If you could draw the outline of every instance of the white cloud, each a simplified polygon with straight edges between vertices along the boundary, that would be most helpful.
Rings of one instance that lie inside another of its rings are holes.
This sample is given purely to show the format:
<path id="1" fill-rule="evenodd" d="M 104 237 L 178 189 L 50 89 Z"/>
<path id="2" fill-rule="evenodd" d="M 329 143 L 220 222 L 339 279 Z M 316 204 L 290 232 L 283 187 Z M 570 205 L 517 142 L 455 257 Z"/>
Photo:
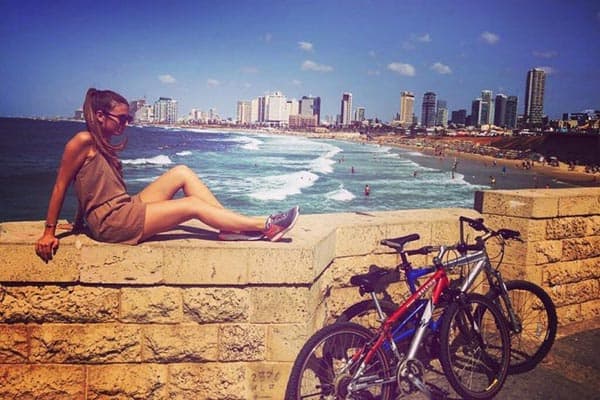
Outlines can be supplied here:
<path id="1" fill-rule="evenodd" d="M 486 31 L 479 36 L 485 42 L 492 45 L 498 42 L 500 39 L 499 35 Z"/>
<path id="2" fill-rule="evenodd" d="M 208 79 L 206 83 L 208 87 L 216 87 L 220 85 L 220 82 L 218 80 L 214 79 Z"/>
<path id="3" fill-rule="evenodd" d="M 451 74 L 452 72 L 451 68 L 448 66 L 439 62 L 435 62 L 431 67 L 431 69 L 440 74 Z"/>
<path id="4" fill-rule="evenodd" d="M 304 51 L 311 52 L 313 51 L 313 44 L 309 42 L 300 41 L 299 43 L 298 41 L 299 48 Z"/>
<path id="5" fill-rule="evenodd" d="M 430 33 L 427 33 L 421 36 L 416 36 L 415 39 L 418 42 L 422 42 L 424 43 L 431 42 L 431 38 L 429 34 Z"/>
<path id="6" fill-rule="evenodd" d="M 403 63 L 395 62 L 388 64 L 387 68 L 392 71 L 404 76 L 414 76 L 416 71 L 415 70 L 415 69 L 412 65 Z"/>
<path id="7" fill-rule="evenodd" d="M 558 52 L 554 51 L 533 51 L 533 55 L 540 58 L 552 58 L 558 56 Z"/>
<path id="8" fill-rule="evenodd" d="M 163 74 L 165 75 L 159 75 L 159 77 L 158 78 L 160 82 L 167 84 L 171 84 L 176 82 L 176 80 L 172 75 L 168 74 Z"/>
<path id="9" fill-rule="evenodd" d="M 540 66 L 535 68 L 540 69 L 544 71 L 547 75 L 551 75 L 555 73 L 556 71 L 555 69 L 549 66 Z"/>
<path id="10" fill-rule="evenodd" d="M 314 71 L 321 72 L 329 72 L 333 71 L 333 67 L 326 65 L 319 64 L 313 61 L 309 60 L 305 60 L 302 64 L 301 69 L 304 70 Z"/>
<path id="11" fill-rule="evenodd" d="M 297 86 L 301 86 L 302 84 L 303 83 L 299 80 L 296 79 L 292 80 L 292 85 Z"/>

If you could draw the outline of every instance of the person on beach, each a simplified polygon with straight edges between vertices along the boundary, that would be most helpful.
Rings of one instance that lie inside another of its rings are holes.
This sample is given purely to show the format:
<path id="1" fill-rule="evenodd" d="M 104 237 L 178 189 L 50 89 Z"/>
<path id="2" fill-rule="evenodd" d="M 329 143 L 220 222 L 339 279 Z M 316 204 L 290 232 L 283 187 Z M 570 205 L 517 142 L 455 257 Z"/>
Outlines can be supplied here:
<path id="1" fill-rule="evenodd" d="M 220 229 L 219 238 L 223 240 L 251 240 L 266 239 L 278 242 L 294 225 L 300 212 L 297 206 L 283 213 L 274 214 L 265 219 L 245 216 L 226 209 L 192 170 L 185 166 L 176 166 L 158 178 L 139 193 L 132 196 L 127 193 L 123 177 L 122 165 L 116 153 L 125 147 L 126 139 L 115 145 L 111 140 L 123 134 L 128 123 L 132 122 L 127 99 L 110 90 L 98 90 L 91 88 L 87 92 L 83 108 L 87 130 L 78 133 L 66 144 L 49 203 L 44 231 L 35 246 L 36 254 L 47 263 L 58 250 L 59 241 L 55 234 L 60 213 L 68 186 L 73 182 L 79 205 L 74 223 L 60 228 L 81 231 L 85 222 L 92 237 L 98 241 L 136 245 L 158 233 L 166 231 L 190 219 L 197 219 L 212 227 Z M 178 190 L 183 190 L 185 197 L 173 199 Z"/>
<path id="2" fill-rule="evenodd" d="M 370 186 L 367 184 L 366 183 L 364 190 L 364 194 L 365 196 L 369 196 L 370 194 Z"/>

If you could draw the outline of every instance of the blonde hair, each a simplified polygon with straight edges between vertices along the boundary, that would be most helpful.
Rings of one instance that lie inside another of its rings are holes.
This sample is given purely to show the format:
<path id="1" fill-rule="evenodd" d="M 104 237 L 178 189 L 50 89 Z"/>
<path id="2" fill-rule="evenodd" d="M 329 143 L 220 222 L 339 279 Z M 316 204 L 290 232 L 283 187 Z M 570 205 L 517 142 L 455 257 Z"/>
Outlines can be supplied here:
<path id="1" fill-rule="evenodd" d="M 108 114 L 117 104 L 124 104 L 128 105 L 128 101 L 122 96 L 115 92 L 108 90 L 98 90 L 92 87 L 87 91 L 83 107 L 84 116 L 86 121 L 87 129 L 91 134 L 95 145 L 98 151 L 102 154 L 117 173 L 122 176 L 122 165 L 117 155 L 117 151 L 122 151 L 126 144 L 127 139 L 117 144 L 111 144 L 102 133 L 102 129 L 96 118 L 96 112 L 101 111 Z"/>

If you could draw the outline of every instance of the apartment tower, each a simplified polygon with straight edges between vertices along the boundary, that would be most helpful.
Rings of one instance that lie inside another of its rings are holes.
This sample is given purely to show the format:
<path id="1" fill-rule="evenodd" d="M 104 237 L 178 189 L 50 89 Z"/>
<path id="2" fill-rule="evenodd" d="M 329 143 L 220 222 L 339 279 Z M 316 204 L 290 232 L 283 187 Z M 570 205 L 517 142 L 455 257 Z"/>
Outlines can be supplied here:
<path id="1" fill-rule="evenodd" d="M 344 92 L 342 96 L 341 105 L 340 122 L 342 126 L 350 126 L 352 118 L 352 94 L 348 92 Z"/>
<path id="2" fill-rule="evenodd" d="M 426 92 L 423 97 L 422 108 L 421 120 L 421 124 L 426 127 L 434 127 L 436 119 L 436 94 L 433 92 Z"/>
<path id="3" fill-rule="evenodd" d="M 402 91 L 400 99 L 400 116 L 399 120 L 402 126 L 408 126 L 412 125 L 413 121 L 414 107 L 414 93 L 407 91 Z"/>
<path id="4" fill-rule="evenodd" d="M 525 100 L 524 119 L 526 124 L 531 125 L 535 125 L 542 124 L 545 83 L 545 72 L 543 69 L 535 68 L 529 71 L 528 70 L 526 85 Z"/>

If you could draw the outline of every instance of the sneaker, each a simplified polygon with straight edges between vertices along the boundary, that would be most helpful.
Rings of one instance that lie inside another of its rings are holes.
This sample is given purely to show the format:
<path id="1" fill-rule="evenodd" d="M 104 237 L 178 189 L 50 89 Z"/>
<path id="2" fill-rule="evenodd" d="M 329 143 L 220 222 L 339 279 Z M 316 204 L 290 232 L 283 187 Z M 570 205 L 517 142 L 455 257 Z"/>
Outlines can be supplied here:
<path id="1" fill-rule="evenodd" d="M 263 232 L 259 231 L 244 231 L 240 232 L 224 231 L 220 231 L 218 234 L 218 239 L 222 241 L 253 241 L 260 240 L 264 238 Z"/>
<path id="2" fill-rule="evenodd" d="M 271 215 L 268 218 L 265 225 L 265 230 L 263 233 L 266 238 L 271 241 L 277 241 L 281 239 L 285 233 L 292 229 L 296 222 L 299 215 L 299 207 L 296 206 L 286 212 Z"/>

